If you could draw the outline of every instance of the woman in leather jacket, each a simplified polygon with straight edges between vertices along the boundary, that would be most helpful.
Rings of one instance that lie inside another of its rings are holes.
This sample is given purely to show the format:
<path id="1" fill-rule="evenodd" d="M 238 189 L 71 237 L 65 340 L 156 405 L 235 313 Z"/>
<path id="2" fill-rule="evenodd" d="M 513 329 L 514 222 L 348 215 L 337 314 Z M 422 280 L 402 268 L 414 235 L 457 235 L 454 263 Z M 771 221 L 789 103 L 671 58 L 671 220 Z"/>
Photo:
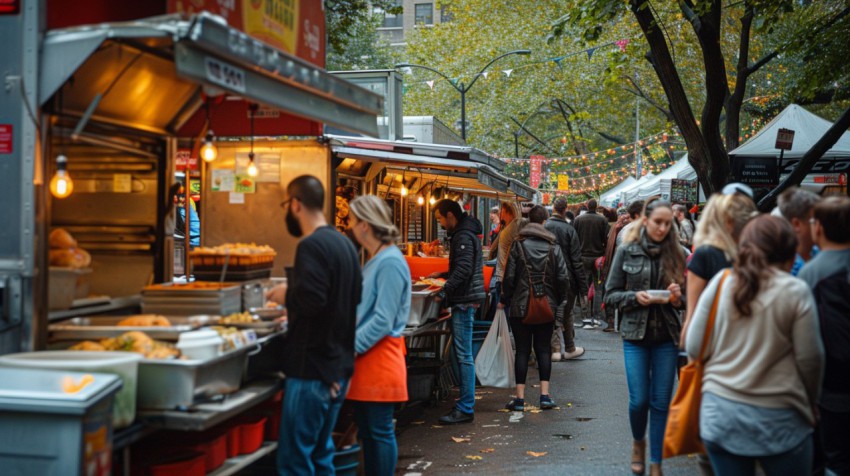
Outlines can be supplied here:
<path id="1" fill-rule="evenodd" d="M 616 251 L 606 285 L 605 304 L 619 308 L 622 317 L 619 330 L 624 343 L 625 368 L 629 392 L 629 415 L 633 439 L 631 471 L 641 475 L 645 470 L 647 415 L 649 415 L 650 459 L 650 475 L 660 475 L 663 439 L 677 366 L 678 344 L 681 328 L 679 312 L 684 306 L 682 288 L 684 281 L 685 253 L 679 244 L 677 235 L 672 231 L 674 216 L 670 202 L 654 199 L 647 202 L 642 215 L 640 225 L 631 227 L 623 243 Z"/>
<path id="2" fill-rule="evenodd" d="M 538 361 L 540 380 L 540 409 L 550 409 L 556 406 L 549 394 L 549 383 L 551 372 L 551 340 L 554 328 L 554 321 L 540 324 L 523 324 L 531 291 L 528 276 L 529 269 L 535 281 L 542 277 L 544 290 L 552 312 L 563 312 L 569 286 L 568 270 L 560 248 L 555 241 L 555 235 L 544 228 L 543 224 L 549 216 L 544 207 L 537 205 L 529 211 L 529 223 L 520 230 L 518 237 L 511 246 L 502 283 L 501 301 L 506 308 L 516 347 L 515 372 L 517 387 L 517 395 L 505 408 L 515 411 L 523 411 L 528 364 L 532 343 Z"/>

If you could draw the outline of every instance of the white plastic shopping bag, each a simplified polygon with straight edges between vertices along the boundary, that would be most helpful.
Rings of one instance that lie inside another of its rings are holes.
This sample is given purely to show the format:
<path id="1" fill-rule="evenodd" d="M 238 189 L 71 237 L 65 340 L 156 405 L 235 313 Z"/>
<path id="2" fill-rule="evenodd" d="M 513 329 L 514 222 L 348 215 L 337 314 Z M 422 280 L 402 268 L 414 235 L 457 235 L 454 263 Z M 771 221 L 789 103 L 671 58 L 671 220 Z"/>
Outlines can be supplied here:
<path id="1" fill-rule="evenodd" d="M 506 388 L 511 388 L 515 386 L 514 362 L 515 357 L 511 342 L 507 319 L 503 309 L 498 309 L 487 335 L 475 360 L 475 369 L 477 378 L 483 386 Z"/>

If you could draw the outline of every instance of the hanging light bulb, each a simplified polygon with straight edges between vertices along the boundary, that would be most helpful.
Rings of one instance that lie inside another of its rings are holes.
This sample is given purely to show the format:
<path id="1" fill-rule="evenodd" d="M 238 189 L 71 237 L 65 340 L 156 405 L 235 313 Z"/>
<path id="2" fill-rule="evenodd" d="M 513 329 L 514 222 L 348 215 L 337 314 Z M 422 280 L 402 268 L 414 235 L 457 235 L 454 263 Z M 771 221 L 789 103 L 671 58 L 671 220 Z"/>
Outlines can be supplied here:
<path id="1" fill-rule="evenodd" d="M 59 155 L 56 160 L 57 166 L 57 170 L 50 182 L 49 187 L 52 195 L 56 198 L 63 199 L 69 196 L 73 190 L 73 182 L 67 172 L 67 157 L 64 155 Z"/>
<path id="2" fill-rule="evenodd" d="M 420 193 L 417 198 L 417 204 L 421 206 L 422 204 L 423 206 L 425 201 L 424 198 Z"/>
<path id="3" fill-rule="evenodd" d="M 213 141 L 214 137 L 213 131 L 209 130 L 206 135 L 204 142 L 200 150 L 200 155 L 202 159 L 206 162 L 211 162 L 217 159 L 218 153 L 217 147 Z"/>
<path id="4" fill-rule="evenodd" d="M 407 196 L 408 194 L 408 190 L 404 184 L 402 184 L 400 192 L 402 197 Z"/>
<path id="5" fill-rule="evenodd" d="M 437 201 L 435 197 L 432 194 L 429 200 L 429 204 L 433 206 L 436 202 Z"/>
<path id="6" fill-rule="evenodd" d="M 255 163 L 254 158 L 254 153 L 252 152 L 250 153 L 249 154 L 249 164 L 247 168 L 247 174 L 251 177 L 256 177 L 258 174 L 258 169 Z"/>

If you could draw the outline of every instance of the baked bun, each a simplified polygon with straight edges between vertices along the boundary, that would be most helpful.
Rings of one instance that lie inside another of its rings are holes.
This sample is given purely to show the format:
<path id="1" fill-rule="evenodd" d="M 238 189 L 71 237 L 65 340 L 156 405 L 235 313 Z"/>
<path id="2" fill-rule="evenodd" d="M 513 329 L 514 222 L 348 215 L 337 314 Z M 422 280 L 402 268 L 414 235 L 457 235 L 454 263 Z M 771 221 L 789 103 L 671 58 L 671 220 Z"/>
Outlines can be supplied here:
<path id="1" fill-rule="evenodd" d="M 76 269 L 87 267 L 90 263 L 91 259 L 88 253 L 79 249 L 51 249 L 49 252 L 49 266 L 68 267 Z"/>
<path id="2" fill-rule="evenodd" d="M 62 228 L 56 228 L 49 234 L 49 244 L 51 248 L 60 249 L 74 248 L 77 246 L 77 242 L 69 232 Z"/>

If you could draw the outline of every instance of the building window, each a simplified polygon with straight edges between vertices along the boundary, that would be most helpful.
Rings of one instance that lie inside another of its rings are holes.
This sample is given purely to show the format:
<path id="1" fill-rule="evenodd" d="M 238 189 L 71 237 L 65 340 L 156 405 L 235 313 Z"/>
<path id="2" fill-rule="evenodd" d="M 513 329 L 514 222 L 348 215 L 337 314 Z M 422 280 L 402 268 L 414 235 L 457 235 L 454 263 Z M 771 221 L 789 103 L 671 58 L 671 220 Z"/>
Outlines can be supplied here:
<path id="1" fill-rule="evenodd" d="M 419 4 L 415 4 L 415 23 L 418 24 L 433 25 L 433 3 L 421 3 Z"/>
<path id="2" fill-rule="evenodd" d="M 395 14 L 385 13 L 381 8 L 375 8 L 374 11 L 377 14 L 383 14 L 384 18 L 381 27 L 384 28 L 403 28 L 403 17 L 401 13 Z M 402 0 L 396 0 L 393 2 L 397 8 L 402 8 Z"/>

